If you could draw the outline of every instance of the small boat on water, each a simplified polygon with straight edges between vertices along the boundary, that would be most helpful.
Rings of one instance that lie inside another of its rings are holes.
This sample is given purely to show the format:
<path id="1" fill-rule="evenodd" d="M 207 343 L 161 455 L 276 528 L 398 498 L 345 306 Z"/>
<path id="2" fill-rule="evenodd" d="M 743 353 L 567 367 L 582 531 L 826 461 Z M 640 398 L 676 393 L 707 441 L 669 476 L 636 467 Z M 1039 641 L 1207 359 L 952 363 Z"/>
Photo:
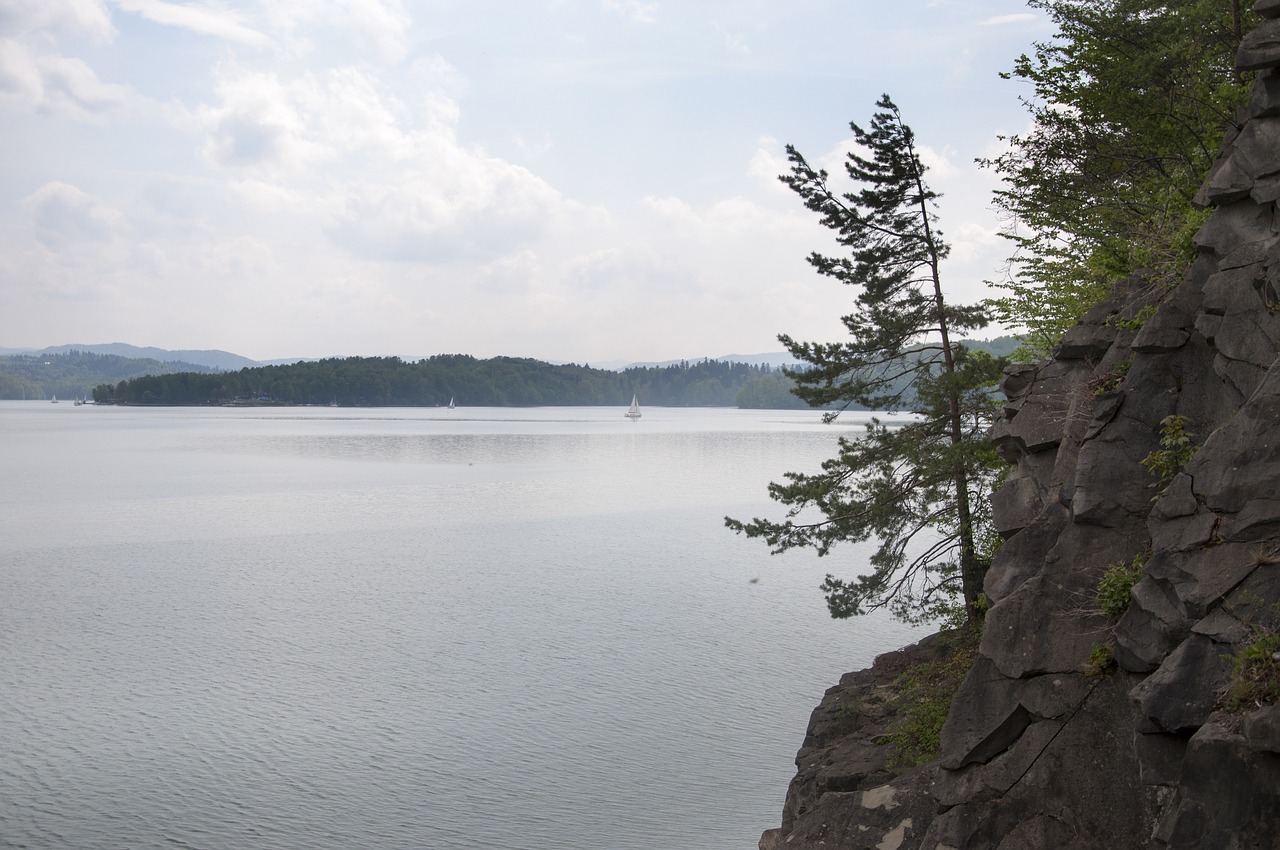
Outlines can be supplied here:
<path id="1" fill-rule="evenodd" d="M 640 418 L 641 414 L 636 395 L 634 393 L 630 407 L 624 415 L 633 421 Z"/>
<path id="2" fill-rule="evenodd" d="M 56 394 L 51 396 L 51 403 L 58 403 L 57 399 Z"/>
<path id="3" fill-rule="evenodd" d="M 456 408 L 455 401 L 452 396 L 446 408 L 451 410 Z"/>

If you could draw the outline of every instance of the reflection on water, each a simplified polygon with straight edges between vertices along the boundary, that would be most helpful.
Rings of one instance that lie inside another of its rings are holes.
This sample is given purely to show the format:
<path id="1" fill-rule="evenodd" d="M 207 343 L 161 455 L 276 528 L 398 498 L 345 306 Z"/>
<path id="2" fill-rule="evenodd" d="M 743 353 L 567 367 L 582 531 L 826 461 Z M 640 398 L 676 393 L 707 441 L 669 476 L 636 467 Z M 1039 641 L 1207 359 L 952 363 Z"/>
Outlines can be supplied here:
<path id="1" fill-rule="evenodd" d="M 763 488 L 784 470 L 812 468 L 833 449 L 836 432 L 808 413 L 648 410 L 637 424 L 613 410 L 559 409 L 466 411 L 144 410 L 0 403 L 0 465 L 9 481 L 0 502 L 0 846 L 135 847 L 742 848 L 777 821 L 808 713 L 837 676 L 915 635 L 882 619 L 830 622 L 816 587 L 825 572 L 855 566 L 854 552 L 826 562 L 801 554 L 778 558 L 722 529 L 722 516 L 774 512 Z"/>

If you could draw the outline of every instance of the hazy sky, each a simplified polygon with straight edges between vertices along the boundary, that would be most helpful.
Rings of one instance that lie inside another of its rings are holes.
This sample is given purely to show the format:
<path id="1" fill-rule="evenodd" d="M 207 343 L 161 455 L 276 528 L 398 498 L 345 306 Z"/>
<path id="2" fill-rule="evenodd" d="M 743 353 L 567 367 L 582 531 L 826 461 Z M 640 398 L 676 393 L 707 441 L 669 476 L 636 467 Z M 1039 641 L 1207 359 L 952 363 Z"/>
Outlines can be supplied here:
<path id="1" fill-rule="evenodd" d="M 786 170 L 782 145 L 794 142 L 810 159 L 837 165 L 852 119 L 865 125 L 881 92 L 891 93 L 924 149 L 953 256 L 944 272 L 959 301 L 980 298 L 1007 254 L 989 198 L 995 179 L 972 162 L 996 150 L 996 136 L 1025 127 L 1021 84 L 997 77 L 1052 26 L 1018 0 L 288 0 L 0 0 L 0 348 L 117 341 L 169 348 L 221 348 L 251 357 L 464 353 L 592 363 L 776 351 L 779 331 L 804 339 L 836 339 L 852 293 L 813 272 L 803 259 L 810 250 L 832 250 L 827 235 L 776 176 Z"/>

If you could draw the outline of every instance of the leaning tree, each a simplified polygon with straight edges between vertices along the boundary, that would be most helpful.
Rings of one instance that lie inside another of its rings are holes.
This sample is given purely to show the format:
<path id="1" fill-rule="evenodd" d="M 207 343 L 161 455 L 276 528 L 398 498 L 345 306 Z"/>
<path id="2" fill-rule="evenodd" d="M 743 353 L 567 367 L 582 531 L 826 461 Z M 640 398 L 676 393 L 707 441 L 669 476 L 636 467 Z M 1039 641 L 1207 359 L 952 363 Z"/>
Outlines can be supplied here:
<path id="1" fill-rule="evenodd" d="M 996 407 L 992 396 L 1002 362 L 958 343 L 959 336 L 989 323 L 984 306 L 956 306 L 945 298 L 940 267 L 949 249 L 936 225 L 936 193 L 929 189 L 913 133 L 888 95 L 880 99 L 868 130 L 851 123 L 856 145 L 843 164 L 853 189 L 840 193 L 825 170 L 813 168 L 792 145 L 786 148 L 792 170 L 781 178 L 833 234 L 842 251 L 834 255 L 814 253 L 807 259 L 818 272 L 856 289 L 854 310 L 841 318 L 849 338 L 832 343 L 802 342 L 785 335 L 778 337 L 804 366 L 790 370 L 799 396 L 813 406 L 826 408 L 826 422 L 851 406 L 908 415 L 901 424 L 873 417 L 859 437 L 840 437 L 838 453 L 814 473 L 790 472 L 769 487 L 770 497 L 788 507 L 784 520 L 725 518 L 728 528 L 768 543 L 774 553 L 806 546 L 825 556 L 835 543 L 876 541 L 865 572 L 852 581 L 828 575 L 822 587 L 833 617 L 847 617 L 882 608 L 911 623 L 956 614 L 969 621 L 978 618 L 988 536 L 987 496 L 1000 465 L 985 435 Z"/>

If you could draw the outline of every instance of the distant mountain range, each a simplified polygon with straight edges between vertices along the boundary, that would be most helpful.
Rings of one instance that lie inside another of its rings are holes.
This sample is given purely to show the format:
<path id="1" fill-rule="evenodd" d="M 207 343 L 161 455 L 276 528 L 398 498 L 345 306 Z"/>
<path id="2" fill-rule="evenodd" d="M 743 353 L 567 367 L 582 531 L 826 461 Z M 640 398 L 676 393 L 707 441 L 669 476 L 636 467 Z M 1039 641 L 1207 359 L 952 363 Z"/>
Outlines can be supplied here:
<path id="1" fill-rule="evenodd" d="M 183 363 L 221 371 L 234 371 L 242 368 L 269 364 L 221 350 L 169 350 L 153 347 L 140 347 L 123 343 L 103 344 L 72 344 L 52 346 L 41 349 L 22 349 L 0 348 L 0 356 L 65 354 L 74 351 L 165 363 Z M 271 362 L 293 363 L 298 359 Z"/>
<path id="2" fill-rule="evenodd" d="M 42 349 L 0 348 L 0 399 L 24 399 L 47 398 L 54 395 L 70 398 L 90 395 L 95 387 L 143 376 L 179 373 L 239 372 L 244 369 L 318 362 L 319 358 L 294 358 L 258 361 L 223 350 L 172 350 L 119 343 L 104 344 L 73 344 L 53 346 Z M 773 368 L 795 365 L 795 361 L 787 351 L 745 355 L 739 354 L 649 362 L 618 361 L 592 364 L 598 370 L 622 372 L 628 369 L 654 369 L 684 364 L 689 367 L 710 363 L 741 364 L 758 368 L 766 366 Z M 998 356 L 1012 353 L 1019 343 L 1011 337 L 1001 337 L 990 341 L 968 341 L 970 345 Z M 415 363 L 428 358 L 403 357 L 402 362 Z"/>
<path id="3" fill-rule="evenodd" d="M 170 350 L 153 347 L 141 347 L 123 343 L 102 344 L 71 344 L 52 346 L 40 349 L 28 348 L 0 348 L 0 356 L 65 354 L 74 351 L 169 363 L 190 364 L 220 371 L 236 371 L 243 368 L 270 365 L 283 365 L 301 362 L 313 362 L 321 358 L 286 358 L 258 361 L 224 350 Z M 591 364 L 596 368 L 620 371 L 634 366 L 641 367 L 667 366 L 685 362 L 699 362 L 703 360 L 744 363 L 754 365 L 766 364 L 775 367 L 795 364 L 794 358 L 787 352 L 744 355 L 731 354 L 714 357 L 705 357 L 639 362 L 619 360 Z M 408 362 L 418 361 L 421 357 L 403 357 Z"/>

